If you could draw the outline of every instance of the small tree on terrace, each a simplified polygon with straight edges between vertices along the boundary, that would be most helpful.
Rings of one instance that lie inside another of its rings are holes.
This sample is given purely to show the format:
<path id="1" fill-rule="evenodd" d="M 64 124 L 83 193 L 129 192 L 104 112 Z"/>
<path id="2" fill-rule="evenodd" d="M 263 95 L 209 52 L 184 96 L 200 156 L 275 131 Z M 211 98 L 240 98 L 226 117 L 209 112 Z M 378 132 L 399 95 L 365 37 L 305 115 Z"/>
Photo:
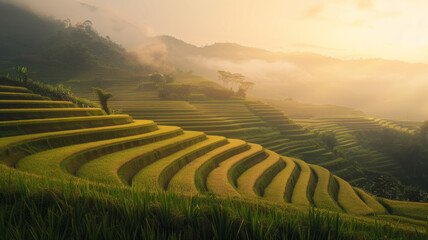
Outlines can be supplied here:
<path id="1" fill-rule="evenodd" d="M 97 95 L 99 101 L 104 111 L 109 115 L 110 115 L 110 108 L 108 106 L 108 101 L 112 96 L 112 94 L 105 91 L 99 88 L 93 88 L 94 91 Z"/>
<path id="2" fill-rule="evenodd" d="M 338 143 L 334 132 L 330 131 L 329 132 L 321 133 L 320 136 L 321 140 L 324 142 L 328 149 L 328 150 L 332 151 L 337 144 Z"/>
<path id="3" fill-rule="evenodd" d="M 237 93 L 236 94 L 236 95 L 241 97 L 245 97 L 247 93 L 247 91 L 255 85 L 255 83 L 251 82 L 241 82 Z"/>
<path id="4" fill-rule="evenodd" d="M 220 81 L 222 81 L 225 86 L 228 87 L 228 86 L 231 81 L 231 76 L 232 74 L 230 72 L 224 71 L 219 70 L 218 73 L 218 77 Z"/>

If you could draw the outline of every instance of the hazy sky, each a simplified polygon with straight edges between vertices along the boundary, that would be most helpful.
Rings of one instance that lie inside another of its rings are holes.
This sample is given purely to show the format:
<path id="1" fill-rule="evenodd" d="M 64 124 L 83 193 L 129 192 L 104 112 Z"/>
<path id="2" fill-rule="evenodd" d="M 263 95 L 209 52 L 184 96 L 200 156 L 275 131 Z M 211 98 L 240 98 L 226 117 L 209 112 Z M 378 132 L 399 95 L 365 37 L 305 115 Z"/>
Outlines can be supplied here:
<path id="1" fill-rule="evenodd" d="M 96 29 L 103 35 L 108 35 L 114 40 L 131 49 L 135 48 L 143 42 L 145 36 L 164 35 L 171 35 L 190 43 L 200 46 L 217 42 L 232 42 L 277 51 L 309 51 L 342 58 L 368 58 L 377 57 L 415 62 L 428 62 L 428 0 L 268 0 L 264 1 L 254 0 L 110 0 L 7 0 L 11 2 L 24 4 L 37 12 L 63 19 L 68 18 L 74 22 L 92 20 Z"/>

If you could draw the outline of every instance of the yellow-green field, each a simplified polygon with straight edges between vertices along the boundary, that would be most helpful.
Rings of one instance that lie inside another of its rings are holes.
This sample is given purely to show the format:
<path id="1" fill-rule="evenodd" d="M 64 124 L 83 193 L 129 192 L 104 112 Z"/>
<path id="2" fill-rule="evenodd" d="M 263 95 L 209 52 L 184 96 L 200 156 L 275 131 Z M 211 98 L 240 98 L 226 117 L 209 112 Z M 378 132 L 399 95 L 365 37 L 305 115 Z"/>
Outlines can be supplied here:
<path id="1" fill-rule="evenodd" d="M 110 188 L 122 193 L 129 190 L 136 200 L 146 192 L 165 192 L 169 194 L 182 194 L 190 198 L 215 196 L 221 199 L 231 199 L 275 209 L 291 208 L 303 213 L 308 206 L 344 214 L 342 218 L 349 219 L 355 217 L 356 221 L 363 222 L 381 221 L 384 226 L 394 224 L 399 219 L 405 223 L 398 228 L 401 231 L 415 231 L 422 235 L 424 230 L 424 216 L 428 216 L 428 205 L 387 200 L 374 198 L 361 190 L 352 188 L 350 184 L 321 167 L 265 149 L 262 145 L 196 131 L 184 130 L 180 127 L 159 125 L 151 120 L 135 120 L 125 115 L 114 115 L 106 116 L 100 108 L 79 108 L 70 103 L 50 101 L 25 89 L 16 88 L 17 91 L 32 95 L 31 99 L 22 99 L 20 94 L 0 95 L 0 106 L 6 106 L 8 101 L 19 100 L 19 108 L 2 107 L 0 126 L 0 150 L 2 179 L 10 184 L 12 180 L 21 175 L 24 180 L 30 178 L 80 184 L 89 184 L 87 188 L 100 189 L 109 195 Z M 197 104 L 193 107 L 187 103 L 182 103 L 189 111 L 176 113 L 182 116 L 192 116 L 192 112 L 200 113 L 199 109 L 205 107 L 205 112 L 211 111 L 208 121 L 218 118 L 241 119 L 258 118 L 264 122 L 263 116 L 276 121 L 277 112 L 259 104 L 238 113 L 239 105 L 234 101 L 227 103 L 233 108 L 228 115 L 227 105 L 223 105 L 222 117 L 214 114 L 218 106 L 201 106 L 218 103 Z M 303 129 L 289 120 L 280 120 L 277 127 L 291 138 L 286 143 L 292 145 L 311 135 L 307 130 L 288 132 L 286 130 Z M 174 107 L 166 106 L 165 116 L 155 114 L 164 110 L 151 106 L 150 114 L 168 119 L 167 112 L 174 115 Z M 54 108 L 37 108 L 43 98 L 43 103 Z M 300 147 L 291 147 L 289 151 L 297 151 Z M 320 213 L 311 211 L 309 217 Z M 125 200 L 132 205 L 133 200 Z M 118 197 L 108 196 L 114 200 Z M 18 99 L 10 99 L 14 95 Z"/>

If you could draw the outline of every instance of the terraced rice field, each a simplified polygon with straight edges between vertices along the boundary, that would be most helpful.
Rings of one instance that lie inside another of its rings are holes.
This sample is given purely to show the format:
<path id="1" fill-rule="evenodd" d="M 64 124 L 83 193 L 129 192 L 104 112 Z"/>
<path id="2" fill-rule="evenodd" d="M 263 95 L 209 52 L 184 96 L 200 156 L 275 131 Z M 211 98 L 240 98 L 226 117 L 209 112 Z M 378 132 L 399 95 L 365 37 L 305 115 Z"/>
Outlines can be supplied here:
<path id="1" fill-rule="evenodd" d="M 357 163 L 361 168 L 373 171 L 391 174 L 397 174 L 400 168 L 396 162 L 383 154 L 375 150 L 363 148 L 353 134 L 356 131 L 367 131 L 384 128 L 389 126 L 383 125 L 371 118 L 365 117 L 354 117 L 350 118 L 340 118 L 318 119 L 300 119 L 298 122 L 309 129 L 316 131 L 320 133 L 327 132 L 334 132 L 338 143 L 338 148 L 350 152 L 359 150 L 359 154 L 352 154 L 352 160 Z M 350 182 L 359 181 L 359 179 L 356 179 Z"/>
<path id="2" fill-rule="evenodd" d="M 384 119 L 372 118 L 367 118 L 369 119 L 375 122 L 376 122 L 382 126 L 386 128 L 389 128 L 409 133 L 415 133 L 415 129 L 409 129 L 408 127 L 404 127 L 400 125 L 400 124 L 393 121 L 388 120 Z"/>
<path id="3" fill-rule="evenodd" d="M 313 134 L 309 131 L 290 119 L 281 111 L 269 105 L 254 101 L 247 100 L 197 101 L 190 102 L 186 101 L 170 101 L 136 100 L 118 101 L 112 101 L 111 106 L 115 109 L 119 109 L 123 112 L 129 114 L 136 119 L 151 119 L 160 124 L 179 126 L 186 130 L 198 131 L 202 131 L 208 134 L 237 138 L 262 145 L 262 146 L 279 154 L 290 156 L 302 159 L 308 162 L 321 165 L 338 174 L 349 181 L 357 180 L 365 177 L 358 171 L 353 168 L 351 163 L 341 158 L 337 158 L 330 152 L 317 144 Z M 125 94 L 119 91 L 119 99 Z"/>
<path id="4" fill-rule="evenodd" d="M 0 122 L 0 155 L 1 163 L 9 167 L 43 176 L 65 180 L 78 178 L 105 184 L 157 191 L 172 191 L 190 195 L 211 193 L 221 197 L 240 198 L 256 201 L 265 201 L 280 204 L 294 204 L 304 206 L 314 206 L 330 210 L 360 215 L 387 214 L 391 211 L 395 214 L 410 217 L 414 216 L 415 208 L 426 212 L 426 205 L 415 205 L 409 213 L 398 203 L 385 200 L 381 203 L 361 190 L 352 188 L 349 183 L 334 175 L 324 168 L 309 164 L 299 159 L 287 157 L 266 149 L 261 145 L 224 137 L 211 135 L 198 131 L 190 131 L 174 126 L 157 125 L 153 120 L 135 120 L 126 115 L 104 115 L 103 111 L 95 108 L 87 109 L 76 108 L 72 103 L 59 103 L 45 99 L 43 103 L 56 108 L 45 116 L 46 108 L 37 108 L 39 98 L 25 100 L 28 104 L 19 103 L 20 108 L 2 108 L 3 112 L 19 112 L 19 119 L 5 115 Z M 0 107 L 3 101 L 14 101 L 9 96 L 4 100 L 0 98 Z M 26 91 L 30 95 L 29 90 L 17 89 L 17 91 Z M 183 102 L 184 107 L 189 106 Z"/>

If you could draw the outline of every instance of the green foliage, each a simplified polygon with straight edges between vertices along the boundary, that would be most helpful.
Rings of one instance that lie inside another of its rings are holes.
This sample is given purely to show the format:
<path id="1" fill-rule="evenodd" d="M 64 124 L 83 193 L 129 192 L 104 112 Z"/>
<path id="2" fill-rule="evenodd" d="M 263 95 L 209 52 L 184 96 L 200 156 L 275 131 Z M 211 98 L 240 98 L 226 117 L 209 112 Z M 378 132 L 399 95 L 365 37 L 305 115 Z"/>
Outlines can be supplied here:
<path id="1" fill-rule="evenodd" d="M 327 131 L 329 132 L 324 132 L 320 134 L 319 133 L 319 137 L 327 147 L 328 150 L 333 151 L 333 150 L 338 143 L 334 132 L 332 131 Z"/>
<path id="2" fill-rule="evenodd" d="M 0 65 L 0 74 L 6 74 L 10 69 L 10 65 L 24 64 L 31 67 L 34 79 L 46 81 L 44 75 L 55 76 L 51 81 L 55 83 L 69 79 L 77 75 L 81 72 L 88 70 L 97 66 L 121 68 L 131 70 L 144 70 L 149 67 L 144 67 L 140 65 L 136 56 L 127 52 L 124 48 L 113 42 L 109 38 L 100 36 L 91 26 L 90 20 L 75 25 L 71 25 L 70 21 L 63 21 L 46 18 L 14 5 L 0 2 L 0 39 L 0 51 L 2 54 L 2 60 L 7 59 L 6 64 Z"/>
<path id="3" fill-rule="evenodd" d="M 110 109 L 108 105 L 108 101 L 113 95 L 110 93 L 106 92 L 103 90 L 99 88 L 93 88 L 93 90 L 96 94 L 101 105 L 104 111 L 109 115 L 110 115 Z"/>
<path id="4" fill-rule="evenodd" d="M 384 129 L 380 131 L 358 132 L 357 137 L 360 143 L 364 146 L 375 149 L 386 154 L 397 162 L 400 166 L 400 178 L 404 183 L 419 186 L 428 191 L 428 177 L 426 173 L 428 172 L 428 141 L 421 141 L 421 138 L 417 135 L 399 131 L 392 129 Z"/>
<path id="5" fill-rule="evenodd" d="M 405 230 L 395 225 L 386 224 L 381 221 L 352 221 L 337 214 L 329 213 L 314 209 L 306 211 L 296 211 L 292 209 L 239 201 L 224 200 L 211 197 L 188 197 L 168 192 L 153 193 L 137 189 L 112 187 L 74 180 L 64 181 L 38 177 L 18 172 L 0 165 L 0 239 L 61 239 L 70 236 L 80 239 L 248 239 L 412 239 L 424 239 L 426 234 L 409 229 Z"/>
<path id="6" fill-rule="evenodd" d="M 28 75 L 28 69 L 26 67 L 22 66 L 17 66 L 15 70 L 16 72 L 16 80 L 21 81 L 19 82 L 27 83 L 28 81 L 29 76 Z"/>
<path id="7" fill-rule="evenodd" d="M 98 105 L 86 99 L 81 98 L 77 97 L 72 93 L 70 88 L 68 88 L 61 84 L 59 84 L 56 86 L 51 85 L 29 79 L 27 82 L 20 82 L 16 80 L 13 80 L 9 78 L 0 76 L 0 84 L 8 84 L 16 86 L 19 86 L 27 88 L 33 92 L 40 95 L 48 97 L 53 100 L 62 101 L 70 101 L 76 104 L 81 107 L 98 107 Z"/>

